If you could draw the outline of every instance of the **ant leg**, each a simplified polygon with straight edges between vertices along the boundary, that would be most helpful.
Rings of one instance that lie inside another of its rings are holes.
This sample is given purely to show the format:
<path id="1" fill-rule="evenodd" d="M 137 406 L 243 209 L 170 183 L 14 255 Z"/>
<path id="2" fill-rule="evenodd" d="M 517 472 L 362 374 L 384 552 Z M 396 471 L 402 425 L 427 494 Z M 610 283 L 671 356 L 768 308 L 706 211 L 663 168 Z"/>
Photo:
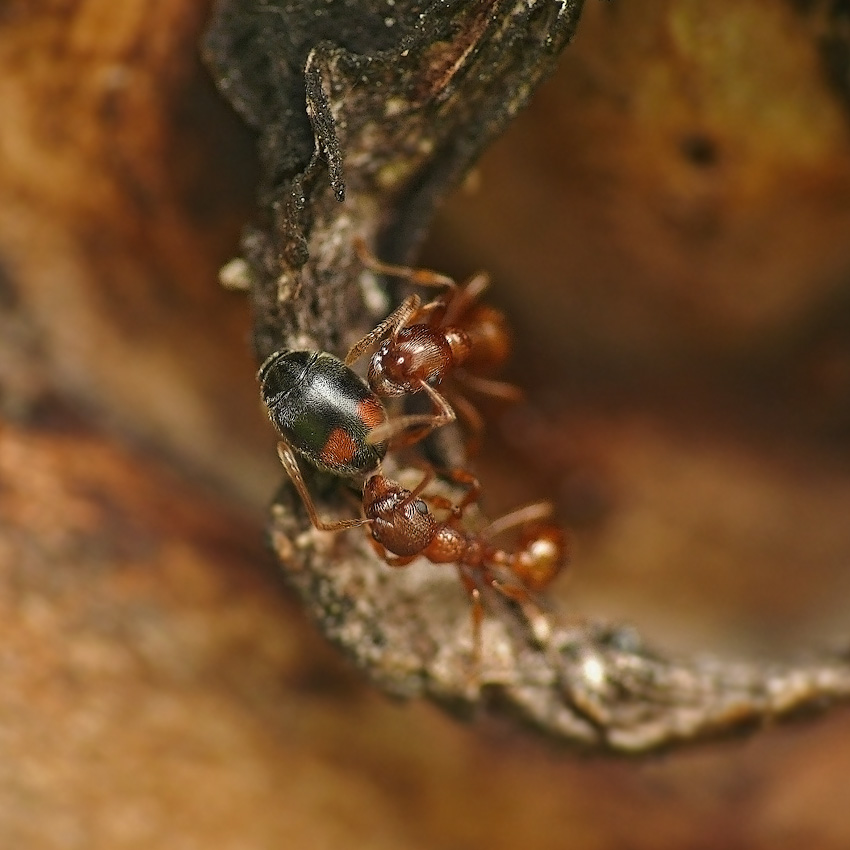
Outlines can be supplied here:
<path id="1" fill-rule="evenodd" d="M 523 587 L 504 583 L 492 577 L 489 582 L 490 586 L 502 595 L 518 604 L 523 605 L 532 601 L 529 592 Z"/>
<path id="2" fill-rule="evenodd" d="M 551 636 L 551 624 L 547 617 L 545 612 L 524 587 L 505 584 L 495 579 L 491 579 L 490 584 L 495 590 L 507 599 L 518 605 L 530 627 L 534 636 L 538 643 L 545 644 Z"/>
<path id="3" fill-rule="evenodd" d="M 481 271 L 473 275 L 469 280 L 456 290 L 447 309 L 444 321 L 448 325 L 456 323 L 458 319 L 481 295 L 490 286 L 490 276 L 485 272 Z"/>
<path id="4" fill-rule="evenodd" d="M 441 296 L 431 301 L 426 303 L 420 308 L 415 317 L 415 323 L 421 323 L 426 324 L 432 327 L 436 327 L 443 323 L 443 318 L 446 307 L 445 299 Z M 409 324 L 415 324 L 412 320 Z"/>
<path id="5" fill-rule="evenodd" d="M 481 537 L 492 538 L 514 527 L 548 519 L 553 514 L 553 505 L 548 502 L 540 502 L 524 506 L 500 517 L 493 521 L 481 531 Z"/>
<path id="6" fill-rule="evenodd" d="M 448 478 L 455 483 L 466 488 L 466 492 L 462 499 L 456 506 L 459 512 L 460 517 L 468 506 L 479 501 L 482 488 L 479 479 L 467 470 L 460 468 L 454 468 L 446 473 Z"/>
<path id="7" fill-rule="evenodd" d="M 403 301 L 401 305 L 351 348 L 345 358 L 345 365 L 350 366 L 360 358 L 366 350 L 390 332 L 394 333 L 400 328 L 407 324 L 413 315 L 419 311 L 421 306 L 421 299 L 416 295 L 411 295 Z"/>
<path id="8" fill-rule="evenodd" d="M 423 471 L 423 477 L 417 486 L 412 490 L 407 498 L 403 502 L 403 504 L 408 504 L 418 498 L 435 476 L 435 471 L 429 464 Z"/>
<path id="9" fill-rule="evenodd" d="M 436 407 L 436 412 L 432 414 L 414 414 L 401 416 L 377 426 L 369 432 L 365 442 L 372 444 L 376 444 L 399 437 L 393 444 L 394 449 L 411 445 L 421 440 L 432 431 L 455 420 L 456 416 L 454 410 L 445 398 L 436 390 L 425 382 L 420 382 L 420 387 L 430 398 Z M 411 428 L 417 428 L 412 434 L 399 436 L 403 432 Z"/>
<path id="10" fill-rule="evenodd" d="M 451 519 L 460 519 L 468 506 L 479 501 L 480 497 L 481 487 L 479 479 L 466 470 L 459 468 L 443 471 L 441 475 L 458 485 L 464 487 L 466 491 L 460 502 L 456 503 L 446 497 L 436 494 L 428 496 L 428 502 L 438 509 L 450 510 Z M 429 473 L 414 492 L 416 496 L 424 489 L 423 485 L 434 477 L 435 471 L 431 467 Z M 405 502 L 412 501 L 411 496 Z"/>
<path id="11" fill-rule="evenodd" d="M 506 402 L 513 403 L 521 401 L 524 395 L 521 389 L 513 384 L 474 375 L 462 369 L 457 369 L 454 374 L 460 383 L 480 394 L 500 399 Z"/>
<path id="12" fill-rule="evenodd" d="M 480 591 L 475 582 L 462 568 L 458 566 L 458 572 L 461 583 L 468 596 L 471 608 L 472 638 L 472 669 L 477 674 L 479 670 L 482 656 L 482 629 L 484 610 Z"/>
<path id="13" fill-rule="evenodd" d="M 406 566 L 413 562 L 417 556 L 402 557 L 390 555 L 385 547 L 371 537 L 369 537 L 369 542 L 378 556 L 390 566 L 396 568 L 401 568 Z"/>
<path id="14" fill-rule="evenodd" d="M 546 645 L 551 638 L 552 626 L 546 612 L 525 587 L 505 584 L 494 578 L 489 581 L 491 586 L 503 596 L 518 605 L 530 627 L 535 640 L 541 645 Z"/>
<path id="15" fill-rule="evenodd" d="M 477 439 L 485 429 L 484 419 L 472 403 L 464 396 L 460 394 L 453 387 L 452 398 L 452 404 L 458 417 L 462 420 L 467 427 Z"/>
<path id="16" fill-rule="evenodd" d="M 384 263 L 377 258 L 371 253 L 362 239 L 358 238 L 354 242 L 354 246 L 359 258 L 364 266 L 376 272 L 390 276 L 402 278 L 419 285 L 438 287 L 444 287 L 455 290 L 458 284 L 451 278 L 432 270 Z"/>
<path id="17" fill-rule="evenodd" d="M 319 518 L 314 504 L 305 483 L 294 452 L 288 444 L 282 441 L 278 443 L 277 449 L 280 460 L 302 500 L 310 518 L 311 522 L 316 529 L 324 531 L 339 531 L 367 524 L 368 520 L 362 519 L 342 520 L 331 522 L 324 522 Z"/>
<path id="18" fill-rule="evenodd" d="M 480 451 L 482 436 L 485 429 L 485 421 L 474 405 L 464 396 L 459 393 L 453 387 L 451 402 L 459 420 L 463 422 L 467 433 L 466 448 L 468 456 L 476 456 Z"/>

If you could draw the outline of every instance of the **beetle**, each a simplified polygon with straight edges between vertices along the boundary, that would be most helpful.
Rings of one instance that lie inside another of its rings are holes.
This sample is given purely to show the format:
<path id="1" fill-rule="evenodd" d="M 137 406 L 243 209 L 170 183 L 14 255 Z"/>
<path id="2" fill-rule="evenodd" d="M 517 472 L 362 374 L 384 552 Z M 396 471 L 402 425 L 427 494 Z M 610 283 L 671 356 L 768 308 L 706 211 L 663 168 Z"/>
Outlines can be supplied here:
<path id="1" fill-rule="evenodd" d="M 258 371 L 261 395 L 269 416 L 281 438 L 277 448 L 281 462 L 303 501 L 313 525 L 319 530 L 336 531 L 363 525 L 367 520 L 357 519 L 327 522 L 320 519 L 298 464 L 298 454 L 318 468 L 341 477 L 356 478 L 376 470 L 387 451 L 387 441 L 370 442 L 368 438 L 373 430 L 387 421 L 386 411 L 381 401 L 357 374 L 329 352 L 281 349 L 268 356 Z"/>

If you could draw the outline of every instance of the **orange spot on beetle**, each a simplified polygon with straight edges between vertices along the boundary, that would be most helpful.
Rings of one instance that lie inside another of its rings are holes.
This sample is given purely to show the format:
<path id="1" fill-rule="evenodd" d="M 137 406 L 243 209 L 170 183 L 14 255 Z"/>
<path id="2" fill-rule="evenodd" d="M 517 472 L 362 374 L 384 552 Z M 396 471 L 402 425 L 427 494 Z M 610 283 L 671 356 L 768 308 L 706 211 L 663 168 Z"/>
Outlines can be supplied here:
<path id="1" fill-rule="evenodd" d="M 370 430 L 385 422 L 385 413 L 383 407 L 375 400 L 371 398 L 365 398 L 358 404 L 357 415 L 361 422 Z"/>
<path id="2" fill-rule="evenodd" d="M 343 466 L 348 464 L 354 457 L 357 447 L 353 438 L 343 428 L 335 428 L 330 434 L 322 450 L 320 457 L 323 463 L 330 467 Z"/>

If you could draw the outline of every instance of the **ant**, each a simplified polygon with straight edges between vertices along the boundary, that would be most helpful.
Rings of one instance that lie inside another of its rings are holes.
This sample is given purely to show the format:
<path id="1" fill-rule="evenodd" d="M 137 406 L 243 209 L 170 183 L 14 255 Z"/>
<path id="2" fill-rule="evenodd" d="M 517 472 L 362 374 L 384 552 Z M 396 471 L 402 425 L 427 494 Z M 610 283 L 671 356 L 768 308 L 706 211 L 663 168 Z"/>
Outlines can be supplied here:
<path id="1" fill-rule="evenodd" d="M 389 398 L 425 392 L 433 403 L 434 413 L 400 416 L 375 428 L 366 439 L 378 442 L 392 438 L 414 427 L 402 444 L 418 442 L 433 430 L 456 419 L 455 406 L 476 435 L 483 430 L 483 420 L 473 405 L 457 392 L 453 393 L 453 406 L 436 388 L 451 372 L 472 390 L 511 401 L 517 401 L 521 394 L 515 386 L 483 376 L 502 364 L 510 351 L 510 337 L 504 314 L 494 308 L 476 302 L 489 284 L 489 276 L 482 271 L 474 275 L 460 288 L 451 278 L 433 271 L 383 263 L 371 254 L 359 238 L 354 246 L 363 264 L 376 272 L 407 279 L 419 285 L 445 287 L 446 293 L 423 305 L 419 295 L 411 295 L 388 317 L 352 347 L 345 358 L 346 365 L 352 365 L 374 344 L 386 337 L 372 357 L 368 372 L 368 385 L 378 397 Z"/>
<path id="2" fill-rule="evenodd" d="M 466 486 L 467 492 L 456 506 L 442 497 L 430 496 L 429 500 L 434 506 L 450 511 L 444 520 L 436 520 L 421 495 L 435 474 L 430 469 L 414 489 L 410 490 L 378 473 L 366 479 L 363 492 L 363 509 L 369 523 L 374 548 L 391 567 L 403 567 L 421 555 L 436 564 L 456 564 L 462 584 L 472 602 L 473 652 L 476 659 L 480 657 L 483 608 L 480 589 L 482 585 L 490 586 L 507 598 L 522 604 L 531 601 L 530 592 L 539 591 L 549 584 L 566 564 L 568 555 L 565 535 L 557 525 L 542 522 L 552 511 L 548 503 L 533 504 L 509 513 L 477 532 L 462 529 L 459 524 L 467 507 L 478 501 L 481 486 L 476 478 L 464 470 L 453 470 L 449 475 L 456 483 Z M 508 552 L 490 542 L 493 537 L 518 525 L 522 529 L 517 550 Z M 519 584 L 502 582 L 501 575 L 512 574 Z"/>

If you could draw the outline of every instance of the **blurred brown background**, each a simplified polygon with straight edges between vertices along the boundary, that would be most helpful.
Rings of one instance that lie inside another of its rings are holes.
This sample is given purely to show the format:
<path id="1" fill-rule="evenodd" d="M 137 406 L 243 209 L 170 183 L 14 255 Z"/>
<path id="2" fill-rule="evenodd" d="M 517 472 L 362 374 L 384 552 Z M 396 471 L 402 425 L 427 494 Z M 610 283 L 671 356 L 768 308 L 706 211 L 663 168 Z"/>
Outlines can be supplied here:
<path id="1" fill-rule="evenodd" d="M 0 10 L 0 587 L 0 846 L 29 848 L 266 847 L 557 848 L 842 848 L 850 845 L 847 712 L 641 761 L 586 758 L 495 722 L 461 727 L 428 705 L 393 705 L 363 683 L 324 645 L 281 587 L 263 545 L 264 506 L 280 475 L 257 399 L 244 301 L 216 286 L 216 269 L 235 252 L 240 225 L 250 214 L 254 167 L 251 136 L 220 101 L 199 62 L 196 47 L 208 9 L 203 2 L 7 1 Z M 560 588 L 566 610 L 635 621 L 650 639 L 677 651 L 789 654 L 839 641 L 850 621 L 850 469 L 850 84 L 836 59 L 850 24 L 840 5 L 747 0 L 725 3 L 590 3 L 559 70 L 440 216 L 426 260 L 459 276 L 481 266 L 494 273 L 493 299 L 509 308 L 518 335 L 512 376 L 528 390 L 529 402 L 516 412 L 491 411 L 491 440 L 480 464 L 491 511 L 548 494 L 577 531 L 573 574 Z"/>

